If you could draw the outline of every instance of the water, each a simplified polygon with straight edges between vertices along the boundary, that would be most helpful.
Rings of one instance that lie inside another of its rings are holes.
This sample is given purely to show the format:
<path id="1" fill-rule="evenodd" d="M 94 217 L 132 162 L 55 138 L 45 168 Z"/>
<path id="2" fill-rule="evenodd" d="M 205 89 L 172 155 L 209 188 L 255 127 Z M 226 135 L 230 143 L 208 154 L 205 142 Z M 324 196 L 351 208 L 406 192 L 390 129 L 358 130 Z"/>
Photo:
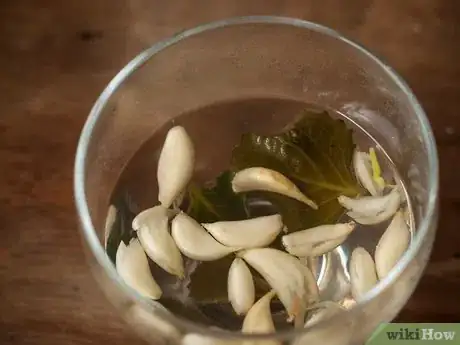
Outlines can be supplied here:
<path id="1" fill-rule="evenodd" d="M 182 125 L 187 131 L 194 142 L 196 153 L 195 181 L 202 183 L 208 182 L 228 167 L 234 145 L 238 143 L 242 134 L 248 132 L 256 132 L 260 134 L 270 134 L 278 132 L 304 109 L 312 106 L 301 102 L 276 99 L 250 99 L 221 103 L 217 103 L 181 115 L 174 121 L 174 125 Z M 193 272 L 200 263 L 186 259 L 186 270 L 190 276 L 183 281 L 178 281 L 151 262 L 152 273 L 163 289 L 163 298 L 159 301 L 172 311 L 182 316 L 204 324 L 235 330 L 241 327 L 242 317 L 236 316 L 231 307 L 225 300 L 209 301 L 205 299 L 207 289 L 226 290 L 226 267 L 231 261 L 231 257 L 221 265 L 216 264 L 216 273 L 205 278 L 190 291 L 190 279 L 194 280 Z M 137 213 L 156 204 L 158 191 L 156 178 L 157 162 L 163 142 L 170 124 L 157 132 L 139 149 L 126 166 L 113 193 L 112 202 L 118 209 L 118 218 L 112 231 L 116 233 L 123 232 L 122 238 L 126 239 L 134 235 L 130 228 L 130 222 Z M 315 271 L 322 300 L 334 300 L 345 306 L 355 303 L 350 294 L 348 259 L 355 247 L 359 245 L 367 249 L 373 255 L 375 247 L 389 221 L 375 226 L 358 226 L 341 246 L 315 261 Z M 406 190 L 392 162 L 375 140 L 358 125 L 338 112 L 331 112 L 332 117 L 344 118 L 349 128 L 353 129 L 354 141 L 362 151 L 367 151 L 370 146 L 375 146 L 385 181 L 391 176 L 402 186 L 408 200 Z M 273 301 L 272 310 L 277 329 L 288 327 L 285 313 L 279 302 Z M 120 239 L 113 235 L 107 250 L 113 260 Z M 346 215 L 339 221 L 347 221 Z"/>

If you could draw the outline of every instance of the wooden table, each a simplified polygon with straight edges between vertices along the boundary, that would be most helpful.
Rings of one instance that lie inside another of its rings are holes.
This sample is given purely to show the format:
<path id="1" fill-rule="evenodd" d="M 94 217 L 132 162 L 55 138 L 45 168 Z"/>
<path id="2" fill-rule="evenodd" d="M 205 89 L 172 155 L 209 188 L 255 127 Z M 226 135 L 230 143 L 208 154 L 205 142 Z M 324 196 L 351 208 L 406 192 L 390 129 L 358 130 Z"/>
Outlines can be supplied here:
<path id="1" fill-rule="evenodd" d="M 106 84 L 120 68 L 142 49 L 159 39 L 196 24 L 230 16 L 254 14 L 274 14 L 304 18 L 330 26 L 359 41 L 384 58 L 408 81 L 428 113 L 436 135 L 441 163 L 441 218 L 432 260 L 419 287 L 399 317 L 400 321 L 460 321 L 460 231 L 456 214 L 460 209 L 459 169 L 460 163 L 460 2 L 453 0 L 419 0 L 391 1 L 386 0 L 324 1 L 288 0 L 225 1 L 217 0 L 176 1 L 146 0 L 113 1 L 3 0 L 0 4 L 0 162 L 0 232 L 0 344 L 141 344 L 105 299 L 88 271 L 77 229 L 72 194 L 72 174 L 75 148 L 81 128 L 95 99 Z"/>

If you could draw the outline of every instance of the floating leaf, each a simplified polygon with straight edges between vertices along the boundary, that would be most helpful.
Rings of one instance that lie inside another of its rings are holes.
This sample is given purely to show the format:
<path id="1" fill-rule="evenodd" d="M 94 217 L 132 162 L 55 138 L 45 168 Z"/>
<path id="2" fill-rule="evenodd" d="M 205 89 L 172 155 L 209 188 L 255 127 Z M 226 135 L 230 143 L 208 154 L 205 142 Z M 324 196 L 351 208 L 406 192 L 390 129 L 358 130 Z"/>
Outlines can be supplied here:
<path id="1" fill-rule="evenodd" d="M 188 196 L 186 202 L 188 206 L 185 212 L 200 223 L 209 223 L 217 221 L 229 221 L 247 219 L 247 214 L 243 197 L 232 192 L 231 181 L 233 175 L 230 171 L 226 171 L 218 176 L 213 186 L 201 188 L 195 184 L 191 184 L 188 188 Z"/>
<path id="2" fill-rule="evenodd" d="M 347 128 L 343 120 L 334 119 L 326 112 L 319 112 L 311 110 L 306 110 L 301 118 L 288 127 L 281 133 L 271 136 L 260 135 L 252 133 L 244 134 L 239 145 L 234 148 L 232 160 L 232 168 L 236 171 L 250 167 L 259 166 L 279 171 L 293 181 L 301 190 L 305 194 L 319 205 L 319 210 L 314 210 L 299 202 L 278 194 L 266 192 L 249 193 L 246 198 L 258 198 L 270 201 L 278 212 L 283 216 L 283 221 L 290 232 L 326 223 L 336 222 L 343 213 L 343 209 L 337 201 L 339 195 L 355 196 L 361 191 L 352 171 L 352 158 L 354 147 L 352 131 Z"/>
<path id="3" fill-rule="evenodd" d="M 283 221 L 290 232 L 328 223 L 334 223 L 345 211 L 336 200 L 339 195 L 356 196 L 360 190 L 351 168 L 354 146 L 351 132 L 342 120 L 335 120 L 326 113 L 306 111 L 300 119 L 280 133 L 272 136 L 267 136 L 251 133 L 243 135 L 240 143 L 234 148 L 232 160 L 232 170 L 236 171 L 250 167 L 259 166 L 276 170 L 291 179 L 305 194 L 319 204 L 319 209 L 315 211 L 307 205 L 294 199 L 275 193 L 261 191 L 236 194 L 232 191 L 231 183 L 233 172 L 226 171 L 217 178 L 215 186 L 208 188 L 201 188 L 195 185 L 189 185 L 186 212 L 201 223 L 228 220 L 239 220 L 272 214 L 279 212 L 283 216 Z M 200 263 L 191 277 L 190 296 L 200 303 L 227 303 L 227 277 L 229 268 L 233 260 L 233 254 L 215 261 Z M 255 270 L 253 273 L 258 299 L 271 288 Z M 279 236 L 269 247 L 284 250 Z"/>

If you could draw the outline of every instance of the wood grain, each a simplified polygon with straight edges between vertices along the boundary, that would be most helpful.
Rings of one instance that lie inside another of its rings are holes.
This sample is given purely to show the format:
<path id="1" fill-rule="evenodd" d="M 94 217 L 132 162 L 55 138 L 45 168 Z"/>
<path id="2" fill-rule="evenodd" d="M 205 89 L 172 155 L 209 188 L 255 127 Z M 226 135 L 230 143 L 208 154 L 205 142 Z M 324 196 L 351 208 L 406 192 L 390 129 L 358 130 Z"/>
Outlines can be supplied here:
<path id="1" fill-rule="evenodd" d="M 236 15 L 271 14 L 297 17 L 322 23 L 340 31 L 360 42 L 382 57 L 406 79 L 427 111 L 436 135 L 441 163 L 441 215 L 438 234 L 431 262 L 417 290 L 399 317 L 399 321 L 460 321 L 460 234 L 457 214 L 460 209 L 460 188 L 458 183 L 460 164 L 460 119 L 458 109 L 460 90 L 460 2 L 453 0 L 407 0 L 403 1 L 371 0 L 344 1 L 336 0 L 311 1 L 297 0 L 214 1 L 210 0 L 184 1 L 137 0 L 113 1 L 4 0 L 0 2 L 0 162 L 0 228 L 2 233 L 0 247 L 0 344 L 141 344 L 105 299 L 88 271 L 76 224 L 72 193 L 72 174 L 74 155 L 79 134 L 88 112 L 99 93 L 116 72 L 142 49 L 159 39 L 200 23 Z"/>

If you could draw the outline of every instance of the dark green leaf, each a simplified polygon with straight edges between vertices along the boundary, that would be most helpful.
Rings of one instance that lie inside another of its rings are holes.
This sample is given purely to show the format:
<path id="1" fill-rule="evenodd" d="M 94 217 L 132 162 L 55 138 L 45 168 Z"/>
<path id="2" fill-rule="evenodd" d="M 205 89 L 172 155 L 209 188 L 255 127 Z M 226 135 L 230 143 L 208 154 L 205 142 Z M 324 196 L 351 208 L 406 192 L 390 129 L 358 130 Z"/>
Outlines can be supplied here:
<path id="1" fill-rule="evenodd" d="M 352 171 L 352 158 L 354 146 L 351 130 L 347 128 L 343 120 L 334 119 L 326 112 L 318 112 L 306 110 L 302 117 L 279 134 L 272 136 L 265 136 L 252 133 L 243 135 L 240 144 L 233 150 L 232 163 L 233 169 L 237 171 L 245 168 L 257 166 L 276 170 L 288 177 L 309 197 L 319 205 L 319 209 L 315 211 L 303 203 L 281 195 L 265 192 L 256 193 L 258 198 L 269 200 L 283 217 L 284 222 L 290 232 L 322 224 L 335 222 L 344 211 L 337 201 L 337 196 L 342 195 L 354 196 L 359 193 L 360 189 Z"/>
<path id="2" fill-rule="evenodd" d="M 302 118 L 275 136 L 265 136 L 252 133 L 243 135 L 240 144 L 233 150 L 232 169 L 236 171 L 249 167 L 259 166 L 277 170 L 292 180 L 308 196 L 318 203 L 319 207 L 316 211 L 303 203 L 285 196 L 269 192 L 233 193 L 231 186 L 233 172 L 225 172 L 217 178 L 215 186 L 208 188 L 201 188 L 192 184 L 188 190 L 188 204 L 187 213 L 200 222 L 211 222 L 225 220 L 238 220 L 280 212 L 289 231 L 295 231 L 322 224 L 336 222 L 343 211 L 336 198 L 341 194 L 353 196 L 359 192 L 359 187 L 351 170 L 352 155 L 354 148 L 352 133 L 341 120 L 334 120 L 326 113 L 307 112 Z M 190 292 L 191 298 L 202 304 L 227 302 L 227 281 L 228 271 L 234 257 L 230 255 L 222 259 L 210 262 L 201 262 L 191 277 Z M 258 296 L 260 297 L 270 289 L 266 282 L 257 272 L 253 271 Z M 280 237 L 270 246 L 281 249 Z"/>
<path id="3" fill-rule="evenodd" d="M 247 215 L 243 196 L 233 193 L 231 185 L 232 173 L 227 171 L 217 177 L 215 185 L 208 187 L 201 188 L 195 184 L 191 184 L 188 189 L 188 196 L 187 200 L 188 206 L 186 212 L 197 221 L 202 223 L 207 222 L 239 220 L 246 219 Z"/>
<path id="4" fill-rule="evenodd" d="M 322 112 L 315 112 L 309 111 L 290 127 L 283 136 L 288 141 L 298 146 L 311 160 L 321 173 L 322 178 L 315 178 L 311 176 L 312 180 L 310 184 L 322 186 L 326 189 L 338 191 L 342 193 L 347 193 L 356 194 L 359 189 L 351 169 L 353 152 L 355 147 L 353 140 L 352 131 L 348 129 L 343 119 L 333 119 L 326 111 Z"/>

